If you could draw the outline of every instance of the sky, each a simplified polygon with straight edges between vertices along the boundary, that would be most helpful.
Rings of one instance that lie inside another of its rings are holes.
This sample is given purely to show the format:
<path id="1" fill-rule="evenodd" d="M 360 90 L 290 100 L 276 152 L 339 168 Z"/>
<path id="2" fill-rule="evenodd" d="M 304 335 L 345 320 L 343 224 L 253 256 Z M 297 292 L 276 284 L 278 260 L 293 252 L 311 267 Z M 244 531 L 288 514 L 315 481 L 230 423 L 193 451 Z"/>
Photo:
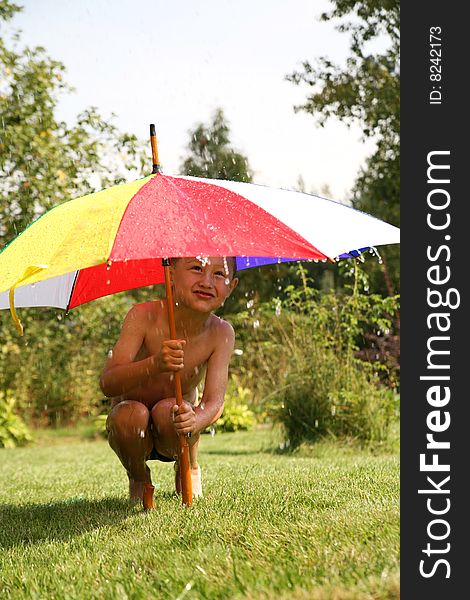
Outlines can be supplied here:
<path id="1" fill-rule="evenodd" d="M 96 106 L 106 119 L 116 114 L 114 123 L 122 130 L 148 140 L 150 122 L 156 124 L 160 160 L 165 174 L 179 174 L 189 139 L 189 130 L 202 121 L 208 124 L 216 108 L 222 107 L 230 126 L 233 146 L 247 156 L 257 183 L 289 188 L 296 186 L 300 175 L 307 191 L 320 193 L 328 185 L 330 198 L 346 202 L 359 169 L 373 149 L 372 141 L 363 142 L 358 127 L 350 129 L 335 119 L 321 129 L 310 114 L 294 113 L 294 106 L 304 102 L 309 90 L 284 80 L 286 75 L 300 69 L 302 61 L 324 56 L 343 65 L 348 54 L 348 35 L 337 32 L 332 24 L 318 21 L 319 14 L 330 8 L 328 0 L 203 0 L 199 2 L 158 0 L 17 0 L 25 8 L 11 23 L 21 30 L 21 41 L 29 46 L 43 45 L 50 57 L 65 64 L 67 81 L 76 91 L 60 98 L 58 117 L 72 123 L 79 112 L 89 106 Z M 151 160 L 149 147 L 149 173 Z"/>

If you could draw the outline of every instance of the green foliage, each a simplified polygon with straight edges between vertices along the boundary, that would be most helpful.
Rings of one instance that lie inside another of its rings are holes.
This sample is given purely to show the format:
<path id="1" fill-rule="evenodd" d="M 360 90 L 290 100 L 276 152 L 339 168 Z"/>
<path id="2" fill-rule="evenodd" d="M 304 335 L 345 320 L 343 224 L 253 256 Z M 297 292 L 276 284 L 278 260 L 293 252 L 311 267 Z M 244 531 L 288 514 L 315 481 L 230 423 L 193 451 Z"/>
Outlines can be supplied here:
<path id="1" fill-rule="evenodd" d="M 353 205 L 399 226 L 400 148 L 400 91 L 399 46 L 400 5 L 398 0 L 333 0 L 333 11 L 321 15 L 321 20 L 341 19 L 337 29 L 351 34 L 350 55 L 344 67 L 339 67 L 325 57 L 319 58 L 314 66 L 305 60 L 302 71 L 291 74 L 286 78 L 296 84 L 305 84 L 313 89 L 305 103 L 295 109 L 311 113 L 322 126 L 331 117 L 338 118 L 347 124 L 357 123 L 361 126 L 364 137 L 374 139 L 377 149 L 368 159 L 357 180 L 353 192 Z M 374 289 L 385 288 L 391 296 L 399 287 L 399 255 L 396 246 L 383 251 L 384 260 L 380 268 L 372 264 L 372 282 Z M 378 37 L 388 41 L 388 46 L 383 52 L 374 54 L 369 51 L 368 43 Z M 345 21 L 345 17 L 351 17 L 351 21 Z"/>
<path id="2" fill-rule="evenodd" d="M 103 119 L 94 107 L 86 109 L 78 116 L 75 126 L 71 126 L 56 119 L 55 112 L 60 95 L 72 90 L 64 81 L 65 68 L 62 64 L 49 58 L 43 48 L 10 49 L 0 41 L 0 78 L 2 82 L 2 93 L 0 97 L 0 112 L 2 116 L 2 128 L 0 136 L 0 248 L 46 210 L 64 201 L 123 181 L 131 175 L 140 174 L 144 155 L 142 148 L 135 136 L 119 132 L 110 119 Z"/>
<path id="3" fill-rule="evenodd" d="M 215 424 L 215 428 L 223 432 L 233 432 L 241 430 L 248 430 L 252 428 L 255 422 L 254 413 L 250 410 L 249 405 L 251 401 L 251 391 L 247 388 L 243 387 L 236 376 L 232 376 L 229 380 L 228 387 L 225 396 L 224 410 L 222 415 Z"/>
<path id="4" fill-rule="evenodd" d="M 8 338 L 0 355 L 0 366 L 4 383 L 15 390 L 19 408 L 26 419 L 36 423 L 57 425 L 100 414 L 108 404 L 99 387 L 99 375 L 104 365 L 108 351 L 112 348 L 118 337 L 123 318 L 134 301 L 125 294 L 117 294 L 109 297 L 102 298 L 73 310 L 66 316 L 54 309 L 22 309 L 21 316 L 25 326 L 25 336 L 19 339 L 10 322 L 4 323 L 4 330 Z"/>
<path id="5" fill-rule="evenodd" d="M 230 144 L 230 130 L 222 109 L 216 109 L 212 121 L 209 125 L 199 124 L 190 133 L 191 138 L 188 147 L 189 154 L 182 164 L 181 169 L 184 174 L 194 176 L 248 182 L 252 182 L 252 174 L 246 157 L 232 148 Z"/>
<path id="6" fill-rule="evenodd" d="M 351 436 L 364 441 L 381 441 L 386 437 L 389 424 L 397 417 L 397 395 L 395 390 L 385 387 L 381 381 L 381 374 L 388 371 L 384 364 L 367 362 L 357 358 L 357 352 L 367 332 L 371 330 L 386 330 L 391 327 L 391 317 L 397 310 L 398 298 L 366 293 L 367 277 L 355 261 L 345 261 L 342 267 L 347 283 L 344 294 L 324 293 L 315 289 L 302 264 L 297 267 L 302 283 L 301 287 L 289 286 L 286 300 L 275 299 L 239 314 L 232 319 L 237 333 L 237 347 L 243 348 L 243 358 L 234 361 L 234 367 L 244 385 L 253 390 L 254 402 L 261 414 L 273 417 L 284 425 L 292 447 L 299 445 L 302 441 L 314 441 L 327 434 L 343 437 Z"/>
<path id="7" fill-rule="evenodd" d="M 111 119 L 102 118 L 94 107 L 88 108 L 78 115 L 73 125 L 57 120 L 55 113 L 60 96 L 71 91 L 64 79 L 65 69 L 61 63 L 51 59 L 43 48 L 29 48 L 22 45 L 18 34 L 6 35 L 3 30 L 0 42 L 0 113 L 2 117 L 0 136 L 0 250 L 18 233 L 46 210 L 67 200 L 141 175 L 144 156 L 149 156 L 135 136 L 118 131 Z M 139 294 L 130 293 L 118 299 L 106 298 L 75 310 L 68 316 L 54 309 L 20 309 L 20 315 L 25 327 L 25 338 L 18 337 L 7 311 L 0 311 L 0 389 L 14 389 L 18 409 L 25 419 L 37 422 L 58 424 L 101 412 L 103 399 L 98 383 L 98 377 L 109 350 L 117 339 L 121 321 L 132 299 Z M 0 20 L 5 31 L 4 23 L 20 9 L 6 0 L 0 0 Z"/>
<path id="8" fill-rule="evenodd" d="M 10 448 L 25 445 L 33 440 L 26 426 L 19 416 L 15 412 L 15 399 L 11 390 L 4 391 L 0 390 L 0 448 Z"/>

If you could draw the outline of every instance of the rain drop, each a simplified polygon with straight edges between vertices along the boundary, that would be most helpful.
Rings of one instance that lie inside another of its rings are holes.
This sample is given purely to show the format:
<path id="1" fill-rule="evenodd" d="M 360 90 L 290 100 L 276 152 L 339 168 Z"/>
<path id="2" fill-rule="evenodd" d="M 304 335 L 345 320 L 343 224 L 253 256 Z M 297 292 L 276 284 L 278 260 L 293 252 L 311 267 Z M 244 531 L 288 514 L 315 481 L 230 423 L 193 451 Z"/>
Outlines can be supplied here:
<path id="1" fill-rule="evenodd" d="M 259 320 L 255 320 L 253 323 L 253 327 L 254 329 L 258 328 L 260 324 Z"/>
<path id="2" fill-rule="evenodd" d="M 226 276 L 226 284 L 229 277 L 229 270 L 227 261 L 227 257 L 225 256 L 223 256 L 224 270 L 224 272 Z"/>

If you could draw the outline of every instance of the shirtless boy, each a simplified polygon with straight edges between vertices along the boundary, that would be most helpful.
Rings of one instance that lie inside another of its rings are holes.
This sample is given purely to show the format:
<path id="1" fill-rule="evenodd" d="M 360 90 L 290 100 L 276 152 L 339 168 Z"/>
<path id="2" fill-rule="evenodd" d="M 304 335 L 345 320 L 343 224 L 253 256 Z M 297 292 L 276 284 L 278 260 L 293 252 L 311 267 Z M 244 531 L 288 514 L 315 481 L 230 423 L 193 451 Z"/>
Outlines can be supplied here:
<path id="1" fill-rule="evenodd" d="M 223 410 L 229 363 L 234 345 L 234 331 L 230 324 L 213 314 L 228 298 L 238 283 L 235 273 L 236 258 L 210 257 L 202 261 L 196 258 L 184 258 L 172 259 L 171 270 L 172 274 L 177 340 L 170 339 L 166 302 L 158 300 L 135 305 L 128 313 L 124 320 L 120 336 L 103 369 L 100 380 L 101 389 L 105 395 L 112 398 L 112 409 L 107 420 L 108 440 L 125 469 L 129 479 L 129 493 L 131 500 L 142 499 L 144 484 L 151 483 L 150 470 L 145 461 L 151 459 L 173 461 L 178 454 L 178 434 L 190 434 L 189 443 L 193 496 L 201 496 L 202 492 L 197 453 L 200 433 L 219 418 Z M 178 409 L 174 395 L 174 374 L 180 372 L 184 404 Z M 197 387 L 204 377 L 204 391 L 201 401 L 197 404 Z M 175 476 L 176 491 L 180 494 L 181 486 L 178 470 Z"/>

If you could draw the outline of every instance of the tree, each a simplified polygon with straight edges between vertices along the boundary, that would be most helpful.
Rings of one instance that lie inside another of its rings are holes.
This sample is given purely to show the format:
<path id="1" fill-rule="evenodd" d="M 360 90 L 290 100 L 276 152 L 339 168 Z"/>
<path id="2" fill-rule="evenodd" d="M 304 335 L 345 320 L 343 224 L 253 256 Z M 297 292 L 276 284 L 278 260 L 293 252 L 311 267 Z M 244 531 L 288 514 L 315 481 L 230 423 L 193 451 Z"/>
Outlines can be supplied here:
<path id="1" fill-rule="evenodd" d="M 42 47 L 15 49 L 20 37 L 14 33 L 12 48 L 7 47 L 5 39 L 0 39 L 0 113 L 2 117 L 2 127 L 0 133 L 0 248 L 43 212 L 55 205 L 72 198 L 124 180 L 128 171 L 141 170 L 142 151 L 135 136 L 119 132 L 112 122 L 103 119 L 93 107 L 84 110 L 77 118 L 76 124 L 72 126 L 56 119 L 55 112 L 61 94 L 72 91 L 64 80 L 65 67 L 60 62 L 50 59 Z M 21 8 L 6 0 L 0 0 L 0 22 L 10 20 Z M 121 155 L 115 160 L 116 148 Z"/>
<path id="2" fill-rule="evenodd" d="M 376 151 L 368 158 L 355 183 L 352 200 L 354 206 L 396 225 L 399 221 L 400 150 L 399 146 L 400 126 L 399 114 L 400 88 L 399 59 L 399 0 L 334 0 L 333 11 L 321 15 L 321 20 L 343 19 L 336 29 L 351 34 L 350 55 L 344 68 L 335 65 L 326 57 L 319 58 L 313 67 L 308 61 L 303 62 L 303 70 L 288 75 L 287 79 L 295 84 L 306 84 L 314 89 L 303 105 L 294 108 L 298 111 L 304 111 L 313 115 L 321 126 L 334 115 L 346 124 L 358 123 L 362 128 L 364 138 L 372 138 L 376 143 Z M 372 278 L 374 287 L 384 287 L 391 296 L 399 285 L 399 255 L 397 246 L 383 249 L 382 253 L 384 261 L 380 269 L 372 267 Z M 368 51 L 368 43 L 377 38 L 388 41 L 387 49 L 373 54 Z M 352 17 L 352 21 L 345 21 L 344 17 Z M 382 277 L 379 282 L 379 270 Z"/>
<path id="3" fill-rule="evenodd" d="M 102 118 L 94 107 L 83 110 L 72 126 L 56 119 L 55 112 L 60 95 L 71 90 L 64 80 L 65 66 L 47 56 L 43 48 L 19 47 L 20 35 L 0 39 L 0 109 L 2 124 L 0 131 L 0 250 L 16 235 L 47 209 L 72 198 L 133 178 L 133 172 L 141 174 L 144 157 L 150 154 L 133 135 L 121 132 L 108 120 Z M 0 322 L 0 398 L 14 397 L 26 418 L 42 419 L 46 423 L 58 422 L 61 418 L 67 421 L 99 410 L 101 397 L 98 385 L 98 375 L 124 315 L 130 304 L 126 295 L 121 295 L 77 309 L 66 318 L 55 309 L 23 309 L 21 316 L 26 332 L 25 337 L 19 338 L 6 312 Z M 21 8 L 7 0 L 0 0 L 0 24 L 8 23 Z"/>
<path id="4" fill-rule="evenodd" d="M 215 111 L 212 121 L 209 125 L 199 124 L 190 133 L 190 141 L 187 147 L 189 154 L 181 165 L 182 173 L 194 176 L 248 182 L 252 182 L 252 173 L 246 157 L 231 147 L 229 126 L 225 119 L 223 110 L 219 108 Z"/>

